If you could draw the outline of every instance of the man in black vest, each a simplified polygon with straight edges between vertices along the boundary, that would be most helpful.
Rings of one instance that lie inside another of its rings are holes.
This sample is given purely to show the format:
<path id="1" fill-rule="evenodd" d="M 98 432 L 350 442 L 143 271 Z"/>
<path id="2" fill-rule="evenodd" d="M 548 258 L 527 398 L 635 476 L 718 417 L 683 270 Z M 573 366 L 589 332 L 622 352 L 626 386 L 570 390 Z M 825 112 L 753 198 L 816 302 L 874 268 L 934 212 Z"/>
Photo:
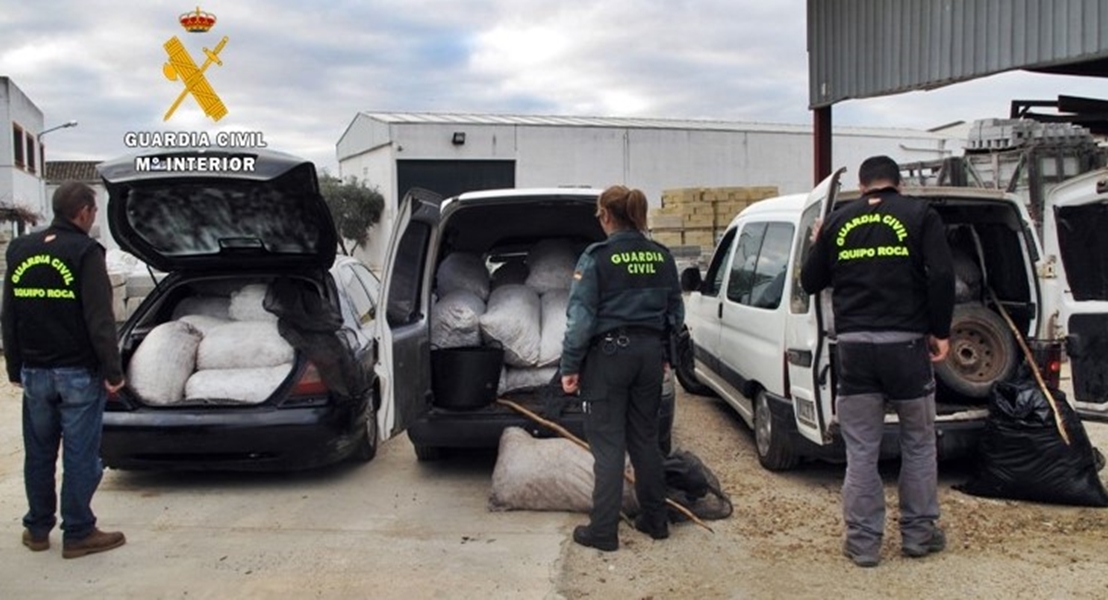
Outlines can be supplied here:
<path id="1" fill-rule="evenodd" d="M 88 235 L 96 216 L 95 191 L 81 182 L 65 182 L 53 195 L 54 220 L 46 230 L 25 235 L 11 242 L 6 255 L 8 268 L 0 317 L 9 380 L 23 389 L 24 478 L 29 509 L 23 520 L 22 543 L 34 552 L 50 548 L 49 533 L 56 524 L 55 468 L 60 444 L 63 449 L 63 479 L 61 503 L 64 558 L 74 558 L 119 547 L 126 542 L 123 533 L 99 531 L 90 501 L 103 475 L 99 452 L 105 399 L 124 385 L 112 304 L 112 290 L 106 267 L 104 248 Z"/>
<path id="2" fill-rule="evenodd" d="M 901 464 L 898 489 L 902 554 L 916 559 L 945 549 L 945 533 L 936 523 L 940 515 L 937 491 L 934 378 L 931 363 L 945 359 L 954 304 L 954 278 L 951 254 L 940 217 L 926 202 L 900 195 L 900 167 L 888 156 L 875 156 L 864 161 L 858 170 L 862 198 L 832 212 L 814 234 L 815 241 L 801 271 L 802 288 L 811 295 L 830 286 L 837 343 L 837 411 L 848 459 L 843 487 L 843 513 L 846 529 L 843 551 L 857 566 L 872 567 L 878 565 L 885 521 L 885 499 L 878 467 L 886 403 L 896 411 L 899 421 Z"/>
<path id="3" fill-rule="evenodd" d="M 646 228 L 647 200 L 641 191 L 614 185 L 599 195 L 597 217 L 608 238 L 587 248 L 577 263 L 567 308 L 567 326 L 560 365 L 563 389 L 568 395 L 580 391 L 586 413 L 585 429 L 594 459 L 594 490 L 590 524 L 574 529 L 574 542 L 604 551 L 617 551 L 619 516 L 622 501 L 625 454 L 629 453 L 635 474 L 635 488 L 641 511 L 634 527 L 658 540 L 668 537 L 663 464 L 659 442 L 660 406 L 665 363 L 665 331 L 678 331 L 683 324 L 684 308 L 674 259 L 666 248 L 646 238 L 641 231 Z"/>

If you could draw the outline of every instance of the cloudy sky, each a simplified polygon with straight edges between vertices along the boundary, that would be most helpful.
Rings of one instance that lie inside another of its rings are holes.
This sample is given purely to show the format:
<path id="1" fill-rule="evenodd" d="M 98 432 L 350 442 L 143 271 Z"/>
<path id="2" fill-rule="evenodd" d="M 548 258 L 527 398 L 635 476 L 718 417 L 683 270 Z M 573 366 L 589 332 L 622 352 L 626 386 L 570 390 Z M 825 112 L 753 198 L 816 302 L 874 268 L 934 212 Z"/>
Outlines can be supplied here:
<path id="1" fill-rule="evenodd" d="M 805 0 L 448 0 L 389 0 L 312 2 L 224 0 L 201 3 L 200 8 L 217 16 L 217 25 L 207 34 L 187 34 L 177 22 L 178 14 L 196 9 L 196 2 L 71 0 L 0 0 L 0 75 L 8 75 L 45 113 L 46 128 L 76 119 L 79 126 L 50 133 L 45 139 L 49 160 L 101 160 L 130 152 L 123 141 L 129 131 L 262 131 L 270 147 L 301 155 L 335 171 L 335 144 L 358 111 L 463 112 L 535 115 L 626 116 L 809 124 Z M 1006 116 L 1012 98 L 1054 99 L 1060 94 L 1108 97 L 1108 86 L 1101 80 L 1010 72 L 933 91 L 840 103 L 834 109 L 835 124 L 927 128 L 958 120 Z M 189 97 L 167 123 L 162 117 L 184 87 L 163 75 L 165 40 L 178 36 L 198 64 L 224 35 L 223 66 L 210 65 L 206 77 L 229 111 L 217 124 L 206 117 Z"/>

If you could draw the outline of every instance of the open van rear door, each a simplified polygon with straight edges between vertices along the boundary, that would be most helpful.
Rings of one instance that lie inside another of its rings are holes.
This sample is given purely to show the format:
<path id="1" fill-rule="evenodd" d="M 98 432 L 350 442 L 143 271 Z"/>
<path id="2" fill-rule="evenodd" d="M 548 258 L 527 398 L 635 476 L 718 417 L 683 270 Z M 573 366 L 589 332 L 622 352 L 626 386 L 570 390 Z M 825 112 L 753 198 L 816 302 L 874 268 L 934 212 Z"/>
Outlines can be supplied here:
<path id="1" fill-rule="evenodd" d="M 414 188 L 407 193 L 398 210 L 383 269 L 381 304 L 385 313 L 377 315 L 380 353 L 376 368 L 381 387 L 380 424 L 389 437 L 402 431 L 431 407 L 431 388 L 429 302 L 433 275 L 429 259 L 430 245 L 439 220 L 442 196 L 430 191 Z"/>
<path id="2" fill-rule="evenodd" d="M 1045 199 L 1042 228 L 1045 259 L 1040 274 L 1045 315 L 1053 325 L 1051 335 L 1065 338 L 1073 391 L 1072 401 L 1076 410 L 1083 418 L 1108 421 L 1108 321 L 1108 236 L 1103 232 L 1108 231 L 1108 169 L 1100 169 L 1065 181 L 1051 190 Z"/>
<path id="3" fill-rule="evenodd" d="M 832 381 L 827 333 L 830 329 L 830 302 L 822 302 L 823 295 L 829 298 L 830 290 L 825 290 L 816 296 L 810 296 L 803 291 L 800 281 L 800 271 L 811 245 L 810 235 L 814 223 L 829 213 L 839 188 L 839 180 L 846 168 L 840 168 L 816 187 L 809 195 L 797 228 L 792 257 L 789 305 L 785 329 L 786 392 L 792 400 L 797 429 L 806 438 L 821 446 L 831 441 L 827 433 L 833 414 Z"/>

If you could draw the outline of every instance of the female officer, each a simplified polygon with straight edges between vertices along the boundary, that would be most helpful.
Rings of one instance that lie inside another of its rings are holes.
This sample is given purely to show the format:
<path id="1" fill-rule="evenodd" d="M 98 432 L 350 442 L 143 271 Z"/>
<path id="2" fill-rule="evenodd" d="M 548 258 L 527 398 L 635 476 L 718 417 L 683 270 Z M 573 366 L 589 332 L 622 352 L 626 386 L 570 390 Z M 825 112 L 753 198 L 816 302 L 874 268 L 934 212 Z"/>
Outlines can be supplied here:
<path id="1" fill-rule="evenodd" d="M 604 190 L 598 200 L 596 215 L 608 238 L 585 249 L 576 266 L 567 309 L 568 320 L 560 366 L 564 391 L 569 394 L 580 392 L 586 414 L 585 429 L 593 456 L 595 484 L 589 525 L 574 529 L 574 542 L 605 551 L 617 551 L 619 515 L 622 501 L 625 455 L 628 451 L 634 468 L 636 493 L 642 511 L 634 526 L 657 540 L 668 537 L 664 477 L 658 441 L 662 381 L 666 362 L 663 338 L 668 330 L 675 331 L 683 325 L 684 309 L 674 259 L 665 247 L 644 237 L 648 204 L 642 191 L 617 185 Z"/>

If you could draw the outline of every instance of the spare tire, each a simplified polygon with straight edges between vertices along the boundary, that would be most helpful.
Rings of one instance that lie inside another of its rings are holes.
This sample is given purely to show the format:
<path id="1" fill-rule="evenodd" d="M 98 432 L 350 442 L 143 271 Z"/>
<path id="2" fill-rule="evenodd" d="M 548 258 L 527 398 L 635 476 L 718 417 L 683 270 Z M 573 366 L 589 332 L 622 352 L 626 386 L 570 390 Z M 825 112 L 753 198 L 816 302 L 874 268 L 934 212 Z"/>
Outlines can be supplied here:
<path id="1" fill-rule="evenodd" d="M 1018 365 L 1015 339 L 1007 325 L 1000 315 L 981 304 L 957 304 L 954 310 L 949 341 L 949 352 L 946 358 L 935 365 L 936 378 L 947 387 L 960 394 L 975 398 L 987 397 L 994 382 L 1007 380 Z"/>

